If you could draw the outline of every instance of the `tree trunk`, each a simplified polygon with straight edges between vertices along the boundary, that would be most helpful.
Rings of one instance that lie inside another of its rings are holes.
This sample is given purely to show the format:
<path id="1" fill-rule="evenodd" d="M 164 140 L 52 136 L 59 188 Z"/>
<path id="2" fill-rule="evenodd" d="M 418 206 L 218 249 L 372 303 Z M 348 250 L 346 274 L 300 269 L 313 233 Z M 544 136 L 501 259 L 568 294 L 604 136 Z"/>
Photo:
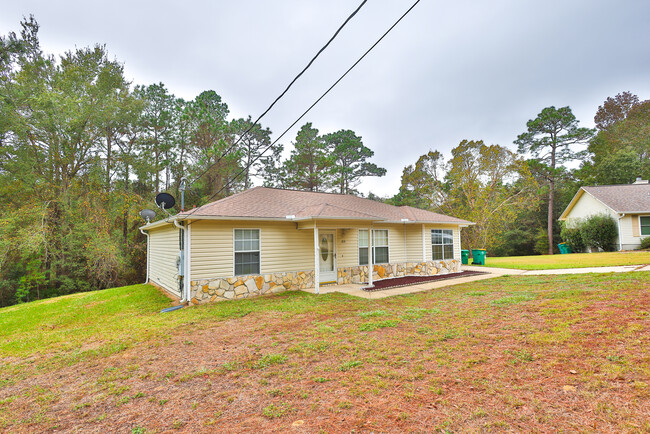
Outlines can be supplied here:
<path id="1" fill-rule="evenodd" d="M 106 170 L 106 193 L 110 192 L 110 177 L 111 157 L 112 146 L 111 139 L 111 135 L 109 130 L 107 130 L 106 142 L 107 146 Z"/>
<path id="2" fill-rule="evenodd" d="M 554 180 L 552 179 L 549 184 L 549 193 L 548 216 L 547 228 L 548 234 L 548 241 L 549 245 L 548 252 L 549 255 L 553 255 L 553 220 L 554 198 Z"/>

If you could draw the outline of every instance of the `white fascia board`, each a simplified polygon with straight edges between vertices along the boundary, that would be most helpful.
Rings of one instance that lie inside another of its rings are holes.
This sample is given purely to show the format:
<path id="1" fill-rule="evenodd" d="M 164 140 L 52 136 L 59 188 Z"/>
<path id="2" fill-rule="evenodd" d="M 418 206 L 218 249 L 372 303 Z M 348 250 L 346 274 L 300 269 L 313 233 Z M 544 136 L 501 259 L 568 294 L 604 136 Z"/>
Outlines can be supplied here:
<path id="1" fill-rule="evenodd" d="M 139 229 L 146 230 L 148 230 L 160 227 L 161 226 L 174 224 L 173 223 L 174 218 L 170 219 L 159 220 L 155 222 L 149 223 L 143 226 L 139 227 Z"/>

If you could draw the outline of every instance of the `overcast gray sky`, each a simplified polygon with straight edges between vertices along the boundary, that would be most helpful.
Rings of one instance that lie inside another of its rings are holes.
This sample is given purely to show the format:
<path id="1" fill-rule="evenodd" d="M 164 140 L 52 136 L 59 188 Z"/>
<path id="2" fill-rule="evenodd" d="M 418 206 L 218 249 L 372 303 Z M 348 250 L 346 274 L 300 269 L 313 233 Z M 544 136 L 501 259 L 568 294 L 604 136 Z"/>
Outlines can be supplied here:
<path id="1" fill-rule="evenodd" d="M 352 128 L 375 153 L 373 161 L 389 170 L 384 178 L 366 178 L 359 190 L 385 196 L 397 193 L 402 169 L 431 148 L 448 154 L 464 138 L 513 147 L 512 141 L 525 130 L 525 123 L 547 106 L 570 106 L 583 126 L 592 127 L 594 114 L 605 98 L 626 90 L 650 100 L 650 0 L 526 0 L 456 1 L 423 0 L 374 51 L 297 126 L 309 121 L 323 133 Z M 258 116 L 289 83 L 362 0 L 132 1 L 0 0 L 0 34 L 18 30 L 21 17 L 33 14 L 41 26 L 40 39 L 45 52 L 56 54 L 97 43 L 106 44 L 109 54 L 124 63 L 126 76 L 136 84 L 164 83 L 173 94 L 190 100 L 204 90 L 215 90 L 230 107 L 232 117 Z M 370 0 L 286 96 L 261 122 L 277 136 L 348 68 L 415 0 Z M 286 147 L 295 136 L 297 127 L 282 140 Z"/>

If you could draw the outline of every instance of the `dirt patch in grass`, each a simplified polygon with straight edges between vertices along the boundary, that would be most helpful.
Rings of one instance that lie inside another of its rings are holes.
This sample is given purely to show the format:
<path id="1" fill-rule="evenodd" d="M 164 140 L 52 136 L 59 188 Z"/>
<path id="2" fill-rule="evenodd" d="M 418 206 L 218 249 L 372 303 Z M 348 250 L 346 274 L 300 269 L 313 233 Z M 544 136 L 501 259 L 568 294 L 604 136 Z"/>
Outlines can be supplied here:
<path id="1" fill-rule="evenodd" d="M 374 281 L 372 287 L 364 287 L 363 291 L 375 291 L 398 287 L 413 285 L 426 282 L 468 277 L 476 275 L 488 274 L 487 272 L 473 271 L 461 271 L 463 272 L 436 275 L 430 276 L 408 276 L 384 279 Z"/>
<path id="2" fill-rule="evenodd" d="M 290 304 L 310 295 L 284 294 L 285 307 L 272 309 L 275 298 L 258 300 L 271 308 L 216 322 L 208 313 L 217 314 L 219 307 L 190 308 L 197 313 L 163 339 L 149 339 L 115 353 L 40 373 L 36 372 L 11 385 L 0 386 L 0 430 L 15 432 L 65 431 L 102 432 L 351 432 L 459 432 L 490 431 L 551 432 L 563 431 L 640 432 L 649 430 L 650 398 L 650 272 L 616 275 L 505 277 L 411 295 L 371 301 L 342 297 L 321 297 L 313 309 L 291 310 Z"/>

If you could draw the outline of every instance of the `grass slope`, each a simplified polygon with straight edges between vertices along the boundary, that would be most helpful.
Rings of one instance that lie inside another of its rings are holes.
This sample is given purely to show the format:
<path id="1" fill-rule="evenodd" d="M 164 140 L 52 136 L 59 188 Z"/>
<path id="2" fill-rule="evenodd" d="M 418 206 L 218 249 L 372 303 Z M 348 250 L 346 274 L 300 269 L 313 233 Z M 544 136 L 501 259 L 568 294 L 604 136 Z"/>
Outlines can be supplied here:
<path id="1" fill-rule="evenodd" d="M 610 252 L 546 255 L 502 257 L 487 257 L 485 266 L 492 267 L 531 270 L 575 268 L 632 265 L 650 264 L 650 251 L 636 251 L 632 252 Z"/>
<path id="2" fill-rule="evenodd" d="M 363 300 L 339 294 L 314 295 L 301 292 L 188 308 L 165 314 L 157 313 L 170 303 L 153 287 L 142 285 L 81 294 L 0 309 L 0 431 L 21 432 L 49 431 L 190 432 L 218 430 L 226 432 L 347 431 L 591 431 L 630 432 L 649 431 L 650 397 L 650 272 L 549 276 L 510 276 L 382 300 Z"/>

